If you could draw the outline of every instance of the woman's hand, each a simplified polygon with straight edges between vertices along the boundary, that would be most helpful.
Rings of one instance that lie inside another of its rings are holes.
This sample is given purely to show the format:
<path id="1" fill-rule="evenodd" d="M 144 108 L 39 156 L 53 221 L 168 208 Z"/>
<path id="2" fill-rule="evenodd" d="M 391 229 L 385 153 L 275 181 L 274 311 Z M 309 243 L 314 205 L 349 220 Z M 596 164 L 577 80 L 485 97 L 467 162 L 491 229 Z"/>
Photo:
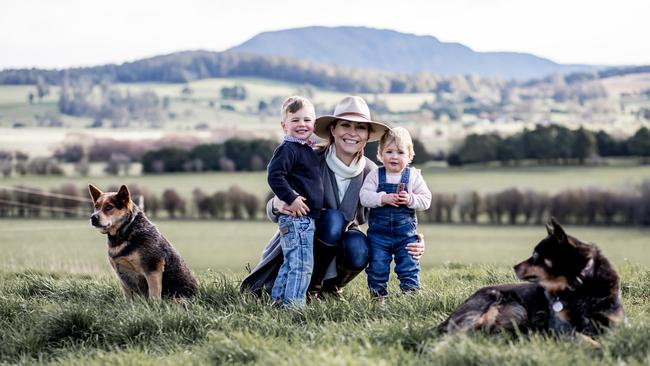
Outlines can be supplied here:
<path id="1" fill-rule="evenodd" d="M 418 242 L 408 243 L 406 247 L 408 253 L 414 260 L 419 261 L 422 255 L 423 255 L 425 251 L 425 247 L 424 234 L 421 233 L 417 234 L 418 238 Z"/>
<path id="2" fill-rule="evenodd" d="M 290 210 L 289 209 L 289 205 L 288 205 L 283 201 L 276 197 L 273 197 L 273 208 L 281 214 L 296 216 L 294 212 Z"/>
<path id="3" fill-rule="evenodd" d="M 293 216 L 301 217 L 306 215 L 308 214 L 310 210 L 306 203 L 305 204 L 306 200 L 305 198 L 301 196 L 297 196 L 293 203 L 290 206 L 286 207 L 286 210 L 294 213 Z"/>

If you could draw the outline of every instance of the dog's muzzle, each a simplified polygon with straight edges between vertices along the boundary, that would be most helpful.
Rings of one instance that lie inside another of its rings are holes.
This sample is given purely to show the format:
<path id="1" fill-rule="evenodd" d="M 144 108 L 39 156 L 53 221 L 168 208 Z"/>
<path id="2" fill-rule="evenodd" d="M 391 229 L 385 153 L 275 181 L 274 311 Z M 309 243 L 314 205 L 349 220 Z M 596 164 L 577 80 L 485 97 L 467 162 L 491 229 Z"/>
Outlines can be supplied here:
<path id="1" fill-rule="evenodd" d="M 100 223 L 99 215 L 97 214 L 92 214 L 90 218 L 90 222 L 93 227 L 100 228 L 104 228 L 105 226 Z"/>

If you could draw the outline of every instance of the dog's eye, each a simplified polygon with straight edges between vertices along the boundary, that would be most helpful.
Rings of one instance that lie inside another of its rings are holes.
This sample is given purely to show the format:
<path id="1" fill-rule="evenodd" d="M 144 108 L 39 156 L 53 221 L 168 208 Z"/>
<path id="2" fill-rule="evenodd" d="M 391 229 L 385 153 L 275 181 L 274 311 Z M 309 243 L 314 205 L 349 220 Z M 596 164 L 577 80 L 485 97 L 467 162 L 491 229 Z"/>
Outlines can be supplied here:
<path id="1" fill-rule="evenodd" d="M 539 258 L 539 254 L 536 252 L 534 252 L 532 256 L 532 260 L 535 261 L 537 261 Z"/>
<path id="2" fill-rule="evenodd" d="M 104 210 L 107 211 L 109 211 L 113 209 L 114 207 L 112 205 L 108 204 L 104 206 Z"/>

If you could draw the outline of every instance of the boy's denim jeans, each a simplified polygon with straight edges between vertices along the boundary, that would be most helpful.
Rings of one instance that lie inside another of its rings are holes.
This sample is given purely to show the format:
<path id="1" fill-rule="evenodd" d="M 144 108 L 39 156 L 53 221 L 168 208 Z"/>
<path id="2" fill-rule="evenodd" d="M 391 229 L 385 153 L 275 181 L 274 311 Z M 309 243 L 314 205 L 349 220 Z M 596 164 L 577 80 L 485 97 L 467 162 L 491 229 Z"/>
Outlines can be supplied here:
<path id="1" fill-rule="evenodd" d="M 274 300 L 279 301 L 288 306 L 301 307 L 305 305 L 306 293 L 311 277 L 314 264 L 313 259 L 313 241 L 315 229 L 314 219 L 308 216 L 297 217 L 293 217 L 289 215 L 280 215 L 278 222 L 281 238 L 281 246 L 284 258 L 283 264 L 280 268 L 273 287 L 271 295 Z"/>
<path id="2" fill-rule="evenodd" d="M 373 296 L 388 296 L 387 286 L 390 272 L 390 263 L 394 254 L 395 264 L 395 271 L 400 282 L 400 287 L 404 292 L 419 289 L 420 285 L 419 276 L 420 268 L 419 263 L 409 255 L 406 249 L 406 244 L 417 242 L 416 220 L 401 212 L 399 208 L 389 210 L 382 210 L 380 214 L 370 216 L 369 221 L 368 237 L 370 242 L 370 256 L 369 265 L 366 270 L 368 278 L 368 286 Z"/>

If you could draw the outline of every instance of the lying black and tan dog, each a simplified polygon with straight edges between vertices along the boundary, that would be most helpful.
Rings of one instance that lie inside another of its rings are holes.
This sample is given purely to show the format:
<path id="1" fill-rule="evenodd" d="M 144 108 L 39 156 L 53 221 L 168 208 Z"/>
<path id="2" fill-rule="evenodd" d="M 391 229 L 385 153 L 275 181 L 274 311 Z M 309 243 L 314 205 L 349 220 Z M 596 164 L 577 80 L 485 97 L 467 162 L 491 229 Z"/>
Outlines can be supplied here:
<path id="1" fill-rule="evenodd" d="M 91 225 L 108 236 L 108 259 L 118 278 L 125 297 L 129 300 L 135 293 L 154 299 L 159 299 L 163 297 L 187 297 L 196 293 L 196 281 L 193 275 L 175 249 L 149 220 L 132 200 L 127 187 L 122 185 L 118 192 L 103 192 L 94 186 L 89 184 L 89 191 L 94 203 L 95 210 L 90 219 Z"/>
<path id="2" fill-rule="evenodd" d="M 592 335 L 596 333 L 602 328 L 618 324 L 626 319 L 621 299 L 619 277 L 614 269 L 598 248 L 565 234 L 563 228 L 552 218 L 547 228 L 548 234 L 534 249 L 532 256 L 514 267 L 517 277 L 530 283 L 500 285 L 482 288 L 469 297 L 450 317 L 439 326 L 439 330 L 446 331 L 482 329 L 489 330 L 549 330 L 561 333 Z"/>

